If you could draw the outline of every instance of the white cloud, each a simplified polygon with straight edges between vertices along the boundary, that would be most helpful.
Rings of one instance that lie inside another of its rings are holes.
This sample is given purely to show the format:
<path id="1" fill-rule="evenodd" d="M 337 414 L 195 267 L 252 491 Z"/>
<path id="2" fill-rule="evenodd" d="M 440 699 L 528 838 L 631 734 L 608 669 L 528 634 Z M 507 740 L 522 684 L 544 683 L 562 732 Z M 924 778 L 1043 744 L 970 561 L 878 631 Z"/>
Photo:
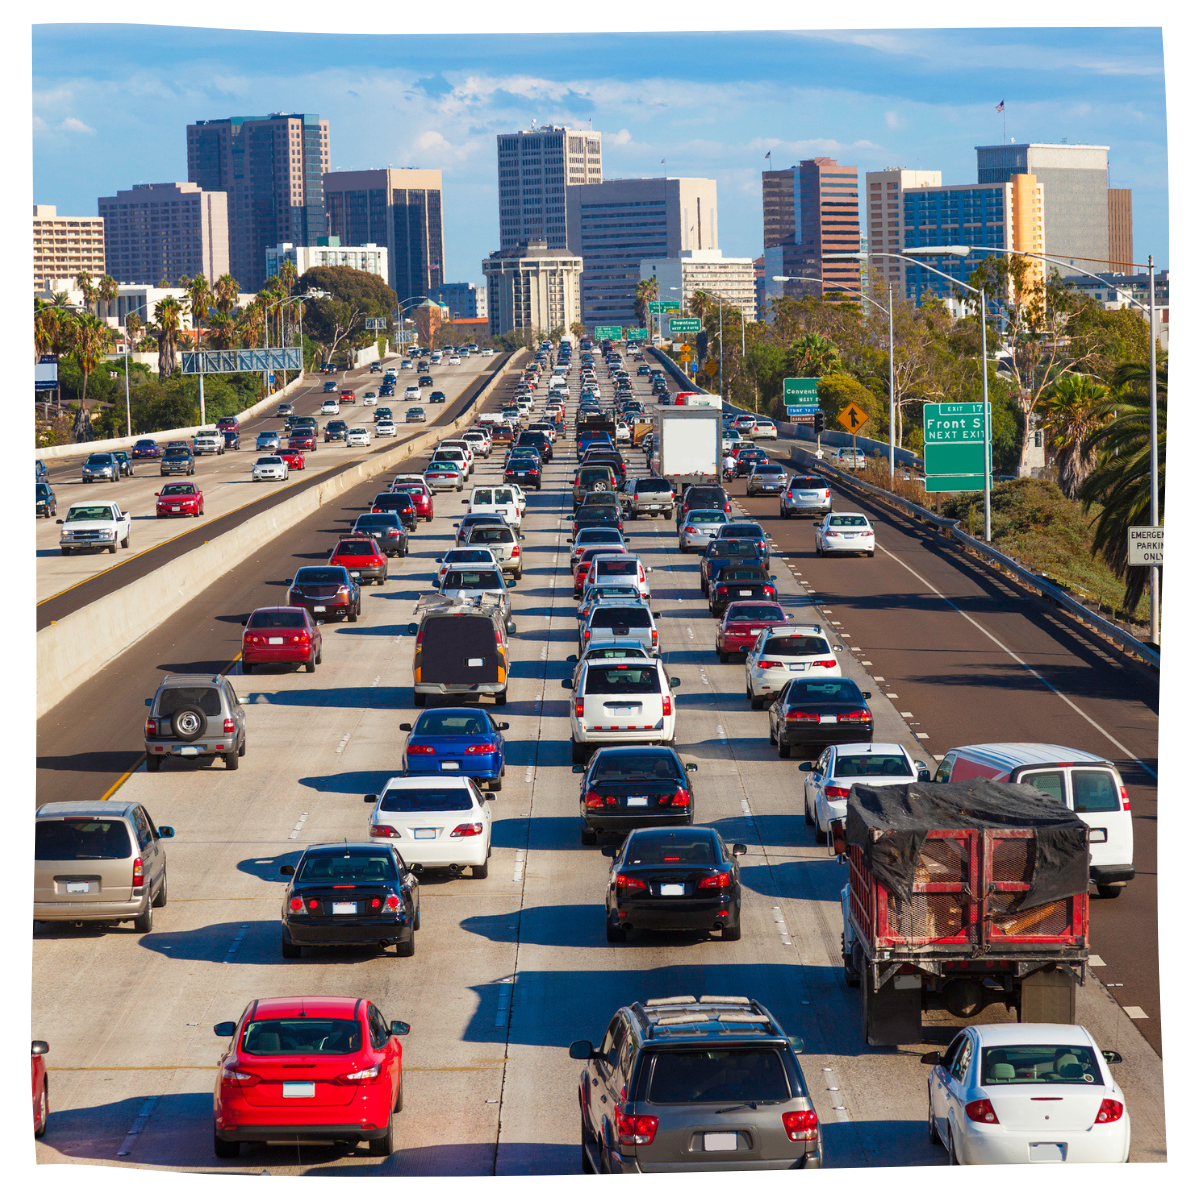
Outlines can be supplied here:
<path id="1" fill-rule="evenodd" d="M 607 144 L 612 145 L 625 145 L 631 142 L 632 136 L 628 129 L 622 129 L 614 134 L 607 135 L 606 140 Z"/>
<path id="2" fill-rule="evenodd" d="M 890 110 L 885 113 L 885 123 L 889 129 L 898 130 L 905 127 L 906 123 L 895 110 Z"/>
<path id="3" fill-rule="evenodd" d="M 67 117 L 62 122 L 60 128 L 68 131 L 89 134 L 95 134 L 96 130 L 74 117 Z"/>

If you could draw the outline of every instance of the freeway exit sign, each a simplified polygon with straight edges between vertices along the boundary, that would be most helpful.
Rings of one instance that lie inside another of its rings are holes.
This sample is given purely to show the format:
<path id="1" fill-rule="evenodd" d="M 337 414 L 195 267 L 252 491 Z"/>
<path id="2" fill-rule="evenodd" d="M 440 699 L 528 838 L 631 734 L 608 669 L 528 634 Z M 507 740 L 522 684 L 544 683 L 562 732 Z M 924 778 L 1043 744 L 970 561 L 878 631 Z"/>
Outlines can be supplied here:
<path id="1" fill-rule="evenodd" d="M 648 302 L 648 311 L 650 315 L 657 315 L 680 311 L 680 301 L 676 300 L 657 300 Z"/>
<path id="2" fill-rule="evenodd" d="M 631 328 L 625 329 L 625 337 L 627 341 L 643 341 L 647 340 L 648 336 L 647 330 L 643 328 Z"/>
<path id="3" fill-rule="evenodd" d="M 926 492 L 943 492 L 983 490 L 989 466 L 989 452 L 985 406 L 981 403 L 948 404 L 940 403 L 925 403 L 924 410 Z"/>
<path id="4" fill-rule="evenodd" d="M 619 340 L 622 336 L 622 326 L 596 326 L 594 329 L 594 336 L 598 339 L 602 340 L 606 339 Z"/>
<path id="5" fill-rule="evenodd" d="M 818 401 L 818 380 L 814 378 L 784 378 L 783 383 L 783 397 L 785 406 L 804 405 L 811 405 L 816 406 Z"/>
<path id="6" fill-rule="evenodd" d="M 702 326 L 700 318 L 684 317 L 670 318 L 669 323 L 669 329 L 672 334 L 681 333 L 687 334 L 700 332 Z"/>

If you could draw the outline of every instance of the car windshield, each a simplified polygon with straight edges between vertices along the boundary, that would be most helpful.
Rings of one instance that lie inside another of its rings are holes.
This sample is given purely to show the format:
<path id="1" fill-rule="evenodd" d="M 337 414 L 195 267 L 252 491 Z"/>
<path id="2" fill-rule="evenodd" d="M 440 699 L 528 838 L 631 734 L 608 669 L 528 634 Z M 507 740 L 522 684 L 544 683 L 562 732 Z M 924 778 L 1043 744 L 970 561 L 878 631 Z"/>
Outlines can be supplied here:
<path id="1" fill-rule="evenodd" d="M 383 849 L 376 851 L 349 849 L 335 854 L 306 854 L 295 875 L 295 883 L 303 886 L 312 885 L 340 885 L 365 883 L 369 884 L 395 881 L 397 874 L 395 861 L 390 852 Z"/>
<path id="2" fill-rule="evenodd" d="M 468 811 L 473 807 L 471 794 L 464 786 L 440 787 L 436 786 L 386 790 L 382 797 L 379 806 L 381 811 L 406 813 L 423 812 L 445 812 Z"/>
<path id="3" fill-rule="evenodd" d="M 153 447 L 157 444 L 153 440 L 147 439 L 141 439 L 135 443 L 137 448 L 146 448 Z"/>
<path id="4" fill-rule="evenodd" d="M 298 611 L 260 610 L 252 614 L 248 621 L 247 627 L 256 629 L 261 628 L 280 628 L 293 629 L 305 627 L 304 614 Z"/>
<path id="5" fill-rule="evenodd" d="M 102 465 L 109 465 L 112 461 L 112 456 L 108 454 L 94 454 L 89 456 L 87 461 L 87 465 L 95 466 Z"/>
<path id="6" fill-rule="evenodd" d="M 343 1019 L 304 1018 L 251 1021 L 246 1024 L 242 1039 L 241 1052 L 253 1056 L 288 1055 L 346 1055 L 358 1053 L 362 1046 L 361 1028 L 357 1020 Z"/>
<path id="7" fill-rule="evenodd" d="M 858 754 L 840 755 L 836 757 L 833 774 L 836 777 L 908 776 L 914 773 L 904 756 L 893 754 Z"/>
<path id="8" fill-rule="evenodd" d="M 335 551 L 335 556 L 364 556 L 373 555 L 375 551 L 371 541 L 363 540 L 347 540 L 339 543 Z"/>
<path id="9" fill-rule="evenodd" d="M 661 690 L 657 665 L 652 663 L 645 666 L 623 663 L 615 666 L 589 665 L 583 695 L 622 695 L 659 694 Z"/>
<path id="10" fill-rule="evenodd" d="M 828 643 L 821 637 L 797 635 L 792 636 L 772 637 L 765 643 L 762 653 L 765 655 L 787 657 L 826 654 L 830 653 Z"/>
<path id="11" fill-rule="evenodd" d="M 834 516 L 830 518 L 829 523 L 830 527 L 864 527 L 868 524 L 866 518 L 862 516 L 851 515 L 849 516 Z"/>
<path id="12" fill-rule="evenodd" d="M 112 510 L 107 506 L 95 505 L 93 506 L 72 506 L 69 510 L 65 522 L 112 520 Z"/>
<path id="13" fill-rule="evenodd" d="M 822 701 L 852 703 L 863 703 L 862 695 L 857 686 L 850 680 L 792 680 L 789 686 L 786 698 L 788 702 L 793 703 L 808 701 Z"/>
<path id="14" fill-rule="evenodd" d="M 346 583 L 346 574 L 344 568 L 333 568 L 305 567 L 298 571 L 294 581 L 296 585 Z"/>
<path id="15" fill-rule="evenodd" d="M 213 686 L 178 686 L 164 689 L 160 694 L 157 711 L 160 717 L 169 717 L 184 708 L 196 708 L 206 716 L 219 716 L 222 712 L 219 691 Z"/>
<path id="16" fill-rule="evenodd" d="M 277 456 L 270 456 L 268 457 L 261 457 L 257 460 L 256 465 L 281 465 L 283 460 Z"/>
<path id="17" fill-rule="evenodd" d="M 505 586 L 499 571 L 471 571 L 451 570 L 446 573 L 444 588 L 448 590 L 462 589 L 473 590 L 506 591 Z"/>
<path id="18" fill-rule="evenodd" d="M 773 1048 L 751 1049 L 710 1049 L 659 1051 L 652 1056 L 648 1097 L 652 1104 L 779 1103 L 790 1099 L 791 1091 L 779 1053 Z"/>
<path id="19" fill-rule="evenodd" d="M 980 1065 L 980 1084 L 988 1087 L 1006 1084 L 1022 1084 L 1047 1082 L 1102 1085 L 1104 1080 L 1093 1050 L 1088 1046 L 1044 1044 L 1016 1044 L 984 1049 Z"/>
<path id="20" fill-rule="evenodd" d="M 470 541 L 476 543 L 506 543 L 515 542 L 515 536 L 507 526 L 500 526 L 488 524 L 477 526 L 470 531 Z"/>
<path id="21" fill-rule="evenodd" d="M 43 861 L 63 861 L 129 858 L 132 852 L 127 827 L 123 820 L 109 820 L 85 817 L 74 817 L 65 819 L 37 820 L 35 830 L 35 859 Z"/>
<path id="22" fill-rule="evenodd" d="M 195 485 L 187 484 L 179 484 L 177 485 L 166 485 L 161 490 L 160 495 L 165 496 L 195 495 Z"/>
<path id="23" fill-rule="evenodd" d="M 713 836 L 708 833 L 653 831 L 637 831 L 630 836 L 624 856 L 625 865 L 663 865 L 680 863 L 697 864 L 713 864 L 718 861 Z"/>
<path id="24" fill-rule="evenodd" d="M 725 516 L 724 511 L 703 510 L 689 510 L 687 518 L 689 524 L 718 524 L 724 522 Z"/>
<path id="25" fill-rule="evenodd" d="M 601 755 L 591 777 L 593 783 L 610 783 L 648 781 L 675 781 L 680 779 L 680 772 L 672 756 L 662 753 L 640 753 L 631 755 L 624 754 L 609 756 Z"/>

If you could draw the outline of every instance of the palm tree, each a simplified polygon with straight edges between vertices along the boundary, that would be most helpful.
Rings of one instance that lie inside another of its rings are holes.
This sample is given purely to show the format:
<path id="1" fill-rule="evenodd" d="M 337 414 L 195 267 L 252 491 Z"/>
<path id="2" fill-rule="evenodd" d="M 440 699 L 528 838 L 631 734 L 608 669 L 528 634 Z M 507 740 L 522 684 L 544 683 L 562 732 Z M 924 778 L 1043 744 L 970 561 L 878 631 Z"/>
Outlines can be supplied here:
<path id="1" fill-rule="evenodd" d="M 98 301 L 104 301 L 106 308 L 106 316 L 110 315 L 107 310 L 109 305 L 117 300 L 119 293 L 119 286 L 117 282 L 112 276 L 106 274 L 100 279 L 97 289 L 97 295 Z"/>
<path id="2" fill-rule="evenodd" d="M 1091 474 L 1096 464 L 1096 451 L 1094 447 L 1085 453 L 1082 445 L 1107 421 L 1112 409 L 1108 388 L 1092 377 L 1071 373 L 1062 373 L 1042 399 L 1043 429 L 1047 444 L 1054 452 L 1059 485 L 1064 495 L 1072 499 L 1076 498 L 1084 479 Z"/>
<path id="3" fill-rule="evenodd" d="M 295 285 L 296 281 L 298 277 L 295 265 L 291 259 L 285 259 L 280 265 L 278 273 L 278 277 L 280 282 L 287 294 L 290 294 Z"/>
<path id="4" fill-rule="evenodd" d="M 639 281 L 635 288 L 635 310 L 641 327 L 646 329 L 649 315 L 648 303 L 658 299 L 659 291 L 656 277 L 652 277 Z"/>
<path id="5" fill-rule="evenodd" d="M 125 323 L 126 335 L 131 353 L 136 352 L 139 339 L 139 333 L 143 326 L 142 318 L 136 310 L 127 314 Z"/>
<path id="6" fill-rule="evenodd" d="M 154 316 L 157 328 L 160 380 L 164 380 L 178 369 L 176 350 L 183 309 L 181 302 L 173 296 L 168 296 L 156 302 Z"/>
<path id="7" fill-rule="evenodd" d="M 704 319 L 708 311 L 712 306 L 712 299 L 704 290 L 696 289 L 690 296 L 688 302 L 689 310 L 693 316 Z"/>
<path id="8" fill-rule="evenodd" d="M 788 369 L 796 377 L 806 378 L 818 377 L 831 373 L 840 361 L 840 354 L 837 347 L 833 342 L 819 334 L 809 332 L 793 342 L 788 351 Z"/>
<path id="9" fill-rule="evenodd" d="M 89 312 L 79 314 L 73 323 L 71 350 L 83 374 L 83 385 L 81 397 L 81 407 L 86 409 L 86 392 L 89 376 L 95 370 L 108 339 L 108 331 L 106 325 L 95 315 Z"/>
<path id="10" fill-rule="evenodd" d="M 239 285 L 236 279 L 228 273 L 221 275 L 213 287 L 214 298 L 218 311 L 223 315 L 228 315 L 236 306 L 239 293 Z"/>
<path id="11" fill-rule="evenodd" d="M 207 316 L 212 300 L 212 295 L 207 280 L 203 274 L 198 272 L 193 278 L 181 277 L 178 284 L 187 293 L 193 333 L 193 341 L 196 349 L 200 349 L 200 321 Z"/>
<path id="12" fill-rule="evenodd" d="M 35 358 L 52 353 L 59 335 L 62 310 L 35 297 L 34 304 L 34 320 Z"/>
<path id="13" fill-rule="evenodd" d="M 227 314 L 220 314 L 209 319 L 209 344 L 216 349 L 233 349 L 236 332 L 236 323 L 233 317 Z"/>
<path id="14" fill-rule="evenodd" d="M 570 331 L 577 340 L 583 338 L 586 334 L 586 326 L 579 322 L 573 322 L 570 327 Z"/>
<path id="15" fill-rule="evenodd" d="M 264 311 L 260 296 L 255 298 L 242 310 L 235 310 L 236 332 L 244 348 L 260 348 L 262 343 L 264 320 Z"/>
<path id="16" fill-rule="evenodd" d="M 82 294 L 85 305 L 90 308 L 96 302 L 98 291 L 88 270 L 84 267 L 75 278 L 75 285 Z"/>

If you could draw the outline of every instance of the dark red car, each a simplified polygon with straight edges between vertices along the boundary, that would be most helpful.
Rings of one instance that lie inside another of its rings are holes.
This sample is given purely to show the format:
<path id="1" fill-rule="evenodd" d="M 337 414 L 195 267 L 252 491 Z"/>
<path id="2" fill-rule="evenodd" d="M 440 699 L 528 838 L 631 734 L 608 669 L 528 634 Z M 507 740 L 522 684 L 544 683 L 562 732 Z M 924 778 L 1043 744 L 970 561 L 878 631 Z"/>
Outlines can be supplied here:
<path id="1" fill-rule="evenodd" d="M 397 477 L 392 481 L 391 490 L 404 492 L 408 494 L 414 503 L 416 516 L 430 523 L 433 519 L 433 494 L 421 476 L 406 475 Z"/>
<path id="2" fill-rule="evenodd" d="M 214 1025 L 214 1034 L 231 1040 L 219 1060 L 213 1095 L 214 1151 L 217 1158 L 236 1158 L 243 1143 L 289 1140 L 367 1141 L 371 1153 L 385 1157 L 394 1152 L 393 1114 L 401 1108 L 403 1099 L 402 1048 L 398 1039 L 411 1028 L 404 1022 L 386 1022 L 376 1005 L 364 998 L 299 996 L 252 1000 L 239 1020 Z"/>
<path id="3" fill-rule="evenodd" d="M 296 444 L 300 439 L 290 439 L 287 448 L 279 450 L 279 456 L 288 464 L 289 470 L 303 470 L 305 466 L 304 454 L 301 447 Z"/>
<path id="4" fill-rule="evenodd" d="M 339 404 L 351 404 L 355 403 L 356 397 L 354 391 L 350 389 L 345 389 L 340 392 L 339 399 Z"/>
<path id="5" fill-rule="evenodd" d="M 243 674 L 250 675 L 256 665 L 302 663 L 308 673 L 313 673 L 321 660 L 322 641 L 320 629 L 314 622 L 306 608 L 296 606 L 258 608 L 246 619 L 243 637 L 242 662 Z"/>
<path id="6" fill-rule="evenodd" d="M 372 538 L 342 538 L 333 551 L 329 561 L 330 565 L 344 566 L 350 573 L 352 578 L 360 579 L 365 583 L 372 580 L 380 584 L 386 583 L 388 576 L 388 560 L 376 541 Z"/>
<path id="7" fill-rule="evenodd" d="M 48 1043 L 34 1039 L 31 1043 L 31 1080 L 34 1136 L 39 1139 L 46 1133 L 49 1113 L 48 1092 L 48 1083 L 44 1058 L 49 1052 Z"/>
<path id="8" fill-rule="evenodd" d="M 788 617 L 779 603 L 766 601 L 738 601 L 729 604 L 716 632 L 716 652 L 720 661 L 726 664 L 730 654 L 747 652 L 753 645 L 758 635 L 764 628 L 787 624 Z"/>
<path id="9" fill-rule="evenodd" d="M 156 518 L 179 516 L 200 517 L 204 511 L 204 498 L 202 490 L 193 483 L 178 483 L 164 485 L 161 491 L 156 493 Z"/>
<path id="10" fill-rule="evenodd" d="M 288 449 L 312 452 L 316 449 L 316 438 L 315 431 L 307 429 L 301 429 L 290 432 L 288 442 Z"/>
<path id="11" fill-rule="evenodd" d="M 219 431 L 223 432 L 227 430 L 237 431 L 240 427 L 236 416 L 227 416 L 219 419 L 216 426 Z"/>

